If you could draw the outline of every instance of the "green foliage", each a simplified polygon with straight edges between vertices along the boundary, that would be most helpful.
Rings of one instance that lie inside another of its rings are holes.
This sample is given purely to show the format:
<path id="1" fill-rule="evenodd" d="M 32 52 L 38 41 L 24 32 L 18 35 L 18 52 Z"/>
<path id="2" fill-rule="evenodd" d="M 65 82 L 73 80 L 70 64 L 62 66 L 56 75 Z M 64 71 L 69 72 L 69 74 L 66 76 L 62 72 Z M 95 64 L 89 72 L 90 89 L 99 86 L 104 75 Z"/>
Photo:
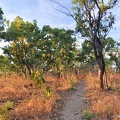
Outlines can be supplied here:
<path id="1" fill-rule="evenodd" d="M 120 51 L 119 53 L 120 49 L 120 43 L 116 41 L 109 37 L 106 41 L 105 51 L 107 52 L 109 57 L 110 57 L 109 62 L 110 64 L 110 60 L 113 64 L 113 61 L 116 65 L 116 71 L 120 71 Z"/>
<path id="2" fill-rule="evenodd" d="M 32 79 L 35 83 L 36 82 L 37 85 L 40 89 L 46 81 L 45 80 L 41 72 L 37 71 L 34 73 L 32 73 L 31 77 L 31 81 Z"/>
<path id="3" fill-rule="evenodd" d="M 4 19 L 3 18 L 3 12 L 1 8 L 0 9 L 0 20 Z"/>
<path id="4" fill-rule="evenodd" d="M 73 32 L 72 30 L 68 30 L 55 28 L 51 28 L 50 26 L 43 26 L 42 30 L 39 30 L 38 26 L 37 28 L 37 22 L 29 23 L 31 22 L 25 22 L 22 18 L 18 16 L 10 25 L 10 22 L 6 33 L 6 41 L 11 43 L 10 44 L 10 45 L 3 48 L 4 52 L 4 54 L 7 54 L 14 63 L 14 66 L 22 71 L 26 69 L 27 69 L 25 73 L 30 75 L 35 72 L 35 69 L 39 69 L 43 72 L 50 70 L 57 74 L 58 72 L 62 73 L 64 72 L 71 67 L 72 67 L 72 63 L 74 56 L 74 52 L 76 48 L 76 43 L 75 45 L 76 39 L 72 36 Z"/>
<path id="5" fill-rule="evenodd" d="M 52 90 L 50 86 L 47 86 L 43 92 L 45 98 L 49 100 L 52 96 L 53 92 L 52 94 Z"/>
<path id="6" fill-rule="evenodd" d="M 49 27 L 51 26 L 44 26 L 42 32 L 48 34 L 47 39 L 49 39 L 49 43 L 47 45 L 45 44 L 46 47 L 43 48 L 47 48 L 45 53 L 42 55 L 44 55 L 43 59 L 47 59 L 47 63 L 51 63 L 51 65 L 49 66 L 46 65 L 47 70 L 48 69 L 50 69 L 55 73 L 59 73 L 57 72 L 64 73 L 68 66 L 69 67 L 73 65 L 69 63 L 73 62 L 72 61 L 74 54 L 75 47 L 75 43 L 76 39 L 72 37 L 72 35 L 73 31 L 69 30 L 66 31 L 65 29 L 61 29 L 55 28 L 53 29 Z"/>
<path id="7" fill-rule="evenodd" d="M 13 102 L 9 101 L 7 102 L 0 107 L 1 111 L 4 112 L 8 111 L 8 110 L 13 108 L 14 104 Z"/>
<path id="8" fill-rule="evenodd" d="M 87 0 L 72 0 L 73 8 L 75 14 L 73 15 L 75 15 L 75 19 L 77 22 L 76 30 L 81 33 L 81 34 L 83 37 L 87 37 L 91 38 L 94 33 L 97 34 L 94 32 L 93 34 L 94 29 L 95 30 L 98 30 L 100 34 L 104 35 L 108 35 L 107 34 L 112 27 L 113 23 L 114 25 L 114 19 L 115 21 L 114 16 L 111 12 L 107 13 L 108 10 L 111 9 L 117 4 L 118 0 L 110 0 L 106 2 L 105 2 L 102 0 L 97 1 L 99 0 L 94 1 L 96 0 L 91 1 Z M 98 23 L 99 21 L 99 25 Z"/>
<path id="9" fill-rule="evenodd" d="M 93 68 L 96 64 L 95 55 L 94 57 L 94 52 L 91 42 L 87 40 L 85 40 L 82 44 L 82 48 L 80 49 L 77 55 L 77 59 L 76 57 L 77 61 L 81 62 L 80 63 L 81 68 L 85 70 L 86 71 L 88 71 Z"/>
<path id="10" fill-rule="evenodd" d="M 83 113 L 83 118 L 86 120 L 91 120 L 96 117 L 95 114 L 92 113 L 86 110 L 84 110 Z"/>
<path id="11" fill-rule="evenodd" d="M 10 59 L 8 58 L 10 57 L 3 55 L 5 56 L 1 55 L 0 56 L 0 73 L 3 75 L 5 75 L 5 78 L 7 74 L 11 72 L 13 68 L 13 64 L 12 64 Z"/>
<path id="12" fill-rule="evenodd" d="M 18 16 L 11 24 L 10 26 L 9 24 L 6 34 L 6 41 L 11 43 L 10 44 L 10 45 L 3 48 L 4 52 L 4 54 L 7 54 L 11 59 L 14 63 L 15 64 L 18 66 L 19 65 L 22 70 L 23 66 L 25 68 L 27 68 L 29 74 L 32 74 L 30 73 L 34 72 L 34 63 L 37 61 L 33 58 L 35 58 L 38 51 L 37 51 L 35 46 L 38 44 L 36 42 L 38 41 L 40 34 L 39 36 L 40 32 L 39 29 L 35 23 L 31 23 L 26 21 L 27 22 L 23 21 L 23 19 L 22 18 Z"/>
<path id="13" fill-rule="evenodd" d="M 0 107 L 0 112 L 1 116 L 0 114 L 0 120 L 6 120 L 9 116 L 9 110 L 13 108 L 14 107 L 14 103 L 10 101 L 7 102 Z"/>
<path id="14" fill-rule="evenodd" d="M 101 40 L 103 47 L 103 52 L 106 65 L 106 68 L 109 69 L 111 68 L 113 61 L 118 60 L 119 63 L 119 52 L 120 46 L 118 42 L 117 42 L 112 38 L 111 37 L 105 38 L 102 36 L 101 35 Z M 88 70 L 88 71 L 93 68 L 96 64 L 95 58 L 93 52 L 94 54 L 94 52 L 91 42 L 86 40 L 86 42 L 85 40 L 82 44 L 82 48 L 79 51 L 77 55 L 77 61 L 81 62 L 81 68 Z"/>
<path id="15" fill-rule="evenodd" d="M 1 37 L 1 33 L 4 29 L 4 23 L 3 14 L 4 14 L 1 8 L 0 9 L 0 39 Z"/>
<path id="16" fill-rule="evenodd" d="M 76 88 L 74 86 L 70 86 L 68 89 L 72 91 L 76 91 Z"/>

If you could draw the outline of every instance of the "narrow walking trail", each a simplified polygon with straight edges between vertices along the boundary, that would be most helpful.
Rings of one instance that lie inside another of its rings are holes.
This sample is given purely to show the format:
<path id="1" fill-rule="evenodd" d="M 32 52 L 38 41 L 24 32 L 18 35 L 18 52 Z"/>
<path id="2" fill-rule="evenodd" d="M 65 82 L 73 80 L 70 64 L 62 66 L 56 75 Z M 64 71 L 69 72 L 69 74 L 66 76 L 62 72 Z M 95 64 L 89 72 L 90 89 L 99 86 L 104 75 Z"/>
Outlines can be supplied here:
<path id="1" fill-rule="evenodd" d="M 82 120 L 82 115 L 83 109 L 84 111 L 86 107 L 84 99 L 85 85 L 84 81 L 81 80 L 79 84 L 76 88 L 76 91 L 72 92 L 67 99 L 67 100 L 64 101 L 64 103 L 63 110 L 62 108 L 60 115 L 61 113 L 61 117 L 60 120 Z"/>

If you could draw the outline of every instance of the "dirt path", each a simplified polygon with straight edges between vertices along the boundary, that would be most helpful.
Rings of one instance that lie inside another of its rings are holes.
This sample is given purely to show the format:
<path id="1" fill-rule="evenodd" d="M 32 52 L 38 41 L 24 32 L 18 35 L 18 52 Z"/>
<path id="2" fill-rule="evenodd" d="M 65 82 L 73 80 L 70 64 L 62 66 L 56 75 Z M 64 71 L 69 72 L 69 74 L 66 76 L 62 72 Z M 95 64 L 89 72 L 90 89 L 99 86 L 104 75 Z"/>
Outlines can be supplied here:
<path id="1" fill-rule="evenodd" d="M 63 108 L 60 114 L 61 114 L 61 116 L 60 120 L 82 120 L 82 111 L 85 110 L 86 107 L 84 101 L 85 84 L 84 81 L 80 81 L 80 84 L 76 87 L 76 91 L 72 92 L 71 95 L 66 99 L 68 100 L 65 100 Z"/>

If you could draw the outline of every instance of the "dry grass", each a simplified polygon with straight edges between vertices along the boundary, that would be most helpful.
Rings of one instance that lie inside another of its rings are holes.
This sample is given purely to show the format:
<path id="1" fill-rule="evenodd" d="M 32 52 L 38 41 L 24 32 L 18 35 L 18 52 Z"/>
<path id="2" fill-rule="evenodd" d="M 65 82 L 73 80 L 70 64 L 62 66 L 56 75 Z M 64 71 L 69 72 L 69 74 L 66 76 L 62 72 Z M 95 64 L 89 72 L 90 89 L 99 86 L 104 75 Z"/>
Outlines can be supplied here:
<path id="1" fill-rule="evenodd" d="M 55 102 L 61 99 L 61 97 L 59 91 L 63 91 L 66 90 L 72 85 L 77 82 L 78 79 L 75 77 L 76 76 L 72 74 L 67 76 L 70 76 L 66 78 L 57 79 L 57 77 L 49 75 L 45 75 L 45 78 L 46 82 L 42 87 L 41 89 L 38 88 L 35 84 L 35 83 L 28 79 L 26 79 L 23 77 L 18 77 L 13 75 L 8 77 L 5 79 L 1 78 L 0 81 L 0 107 L 7 103 L 8 101 L 12 101 L 14 103 L 14 107 L 12 109 L 8 109 L 7 116 L 7 118 L 0 118 L 0 120 L 6 120 L 4 119 L 13 120 L 50 120 L 53 115 L 57 110 L 58 108 L 58 104 Z M 47 87 L 49 91 L 47 91 Z M 1 111 L 0 114 L 2 114 Z"/>
<path id="2" fill-rule="evenodd" d="M 108 81 L 110 90 L 106 91 L 103 91 L 99 89 L 99 81 L 97 77 L 97 75 L 92 75 L 94 74 L 91 73 L 87 74 L 86 78 L 87 82 L 87 91 L 85 95 L 86 97 L 86 103 L 87 101 L 90 107 L 90 111 L 91 111 L 97 115 L 99 117 L 94 119 L 97 120 L 95 119 L 102 120 L 118 120 L 119 118 L 112 118 L 112 116 L 117 115 L 119 115 L 120 118 L 120 77 L 119 78 L 120 74 L 120 73 L 116 74 L 117 73 L 108 73 Z"/>

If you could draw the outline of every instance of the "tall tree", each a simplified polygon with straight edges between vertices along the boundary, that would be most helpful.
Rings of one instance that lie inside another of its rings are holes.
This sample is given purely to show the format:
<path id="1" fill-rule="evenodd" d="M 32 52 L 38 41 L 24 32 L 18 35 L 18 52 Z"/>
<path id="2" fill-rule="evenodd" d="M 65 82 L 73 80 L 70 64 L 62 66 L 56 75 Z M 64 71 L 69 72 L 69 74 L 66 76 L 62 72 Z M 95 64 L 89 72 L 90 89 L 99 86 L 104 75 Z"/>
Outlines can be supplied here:
<path id="1" fill-rule="evenodd" d="M 77 23 L 76 30 L 81 33 L 82 36 L 86 38 L 91 42 L 94 49 L 94 51 L 95 57 L 99 67 L 99 71 L 100 87 L 102 89 L 103 89 L 107 86 L 104 86 L 104 81 L 103 77 L 105 72 L 105 64 L 103 56 L 103 46 L 101 40 L 101 36 L 106 36 L 111 29 L 113 24 L 114 24 L 114 17 L 110 11 L 109 10 L 111 9 L 117 4 L 118 0 L 106 0 L 108 1 L 100 0 L 72 0 L 73 8 L 75 17 L 74 15 L 74 17 Z"/>
<path id="2" fill-rule="evenodd" d="M 13 61 L 14 63 L 19 64 L 19 65 L 24 72 L 26 68 L 27 69 L 30 76 L 33 71 L 34 73 L 35 63 L 35 59 L 34 59 L 37 53 L 37 51 L 36 44 L 39 39 L 40 30 L 39 29 L 37 26 L 36 22 L 31 23 L 29 22 L 25 22 L 22 18 L 18 16 L 11 24 L 8 28 L 6 34 L 6 41 L 10 43 L 10 45 L 6 47 L 4 47 L 4 53 L 9 55 Z"/>

